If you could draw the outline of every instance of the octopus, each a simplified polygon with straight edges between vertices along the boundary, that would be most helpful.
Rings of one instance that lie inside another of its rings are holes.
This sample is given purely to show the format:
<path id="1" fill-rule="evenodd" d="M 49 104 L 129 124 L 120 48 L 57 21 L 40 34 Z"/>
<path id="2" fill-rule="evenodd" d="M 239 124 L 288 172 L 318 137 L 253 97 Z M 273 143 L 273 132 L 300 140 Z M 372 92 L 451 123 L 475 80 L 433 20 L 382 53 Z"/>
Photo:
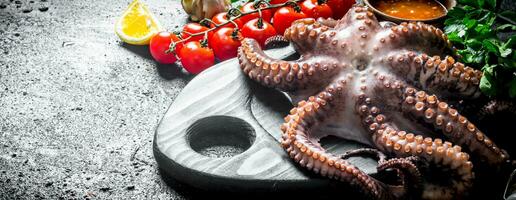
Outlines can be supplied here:
<path id="1" fill-rule="evenodd" d="M 285 123 L 281 125 L 282 137 L 281 144 L 289 155 L 298 165 L 322 176 L 348 183 L 370 198 L 379 199 L 419 198 L 428 199 L 452 199 L 466 195 L 471 188 L 474 180 L 473 162 L 495 168 L 508 162 L 509 155 L 497 145 L 454 107 L 453 103 L 465 99 L 474 99 L 481 96 L 478 85 L 483 73 L 454 60 L 455 50 L 443 32 L 438 28 L 419 22 L 401 23 L 379 22 L 369 8 L 355 4 L 341 20 L 303 18 L 296 21 L 282 35 L 295 49 L 300 56 L 291 60 L 275 59 L 265 54 L 258 43 L 252 39 L 244 38 L 238 52 L 238 58 L 242 71 L 251 79 L 265 86 L 285 91 L 296 105 L 284 119 Z M 358 155 L 372 155 L 378 159 L 377 172 L 391 171 L 397 175 L 395 182 L 385 182 L 369 175 L 352 164 L 347 158 Z M 353 150 L 340 155 L 328 152 L 319 141 L 327 135 L 368 144 L 371 148 Z M 436 181 L 429 178 L 437 168 L 450 181 Z"/>

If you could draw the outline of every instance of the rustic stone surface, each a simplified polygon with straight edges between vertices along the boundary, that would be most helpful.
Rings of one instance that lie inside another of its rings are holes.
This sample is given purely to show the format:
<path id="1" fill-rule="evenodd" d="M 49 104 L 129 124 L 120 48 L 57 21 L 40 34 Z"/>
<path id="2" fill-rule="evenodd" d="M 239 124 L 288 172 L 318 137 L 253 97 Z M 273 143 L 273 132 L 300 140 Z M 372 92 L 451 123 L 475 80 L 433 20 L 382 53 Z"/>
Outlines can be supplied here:
<path id="1" fill-rule="evenodd" d="M 158 65 L 151 59 L 147 47 L 131 46 L 122 43 L 114 33 L 114 23 L 131 1 L 95 1 L 91 0 L 75 1 L 11 1 L 5 0 L 0 3 L 6 8 L 0 10 L 0 199 L 35 198 L 111 198 L 133 197 L 137 199 L 153 198 L 176 199 L 185 198 L 162 180 L 152 154 L 152 140 L 155 128 L 168 107 L 178 93 L 192 77 L 181 71 L 180 67 L 173 65 Z M 148 6 L 167 29 L 172 30 L 186 22 L 178 1 L 145 0 Z"/>

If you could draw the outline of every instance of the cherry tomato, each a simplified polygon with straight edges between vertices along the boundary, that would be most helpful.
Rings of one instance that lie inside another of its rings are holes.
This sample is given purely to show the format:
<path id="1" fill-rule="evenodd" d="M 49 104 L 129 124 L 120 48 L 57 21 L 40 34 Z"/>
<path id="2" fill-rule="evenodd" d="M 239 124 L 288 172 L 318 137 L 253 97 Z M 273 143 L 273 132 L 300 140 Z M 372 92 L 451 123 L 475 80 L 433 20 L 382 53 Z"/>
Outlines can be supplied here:
<path id="1" fill-rule="evenodd" d="M 277 33 L 273 26 L 269 23 L 265 21 L 262 22 L 261 26 L 259 26 L 259 19 L 253 19 L 245 24 L 243 28 L 241 30 L 244 37 L 252 38 L 256 40 L 261 46 L 263 48 L 265 44 L 266 39 L 275 35 L 277 35 Z"/>
<path id="2" fill-rule="evenodd" d="M 341 19 L 347 12 L 352 6 L 354 3 L 355 5 L 355 0 L 327 0 L 327 3 L 330 7 L 333 13 L 333 18 L 336 19 Z"/>
<path id="3" fill-rule="evenodd" d="M 303 13 L 305 13 L 307 17 L 310 17 L 316 19 L 320 17 L 327 18 L 329 18 L 333 16 L 332 10 L 328 4 L 319 4 L 317 0 L 306 0 L 301 3 L 301 9 Z"/>
<path id="4" fill-rule="evenodd" d="M 210 28 L 200 25 L 202 24 L 196 23 L 187 23 L 183 28 L 183 30 L 181 34 L 181 37 L 184 39 L 188 37 L 189 37 L 189 33 L 193 34 L 198 33 L 205 31 L 206 31 Z M 200 41 L 204 39 L 204 34 L 201 35 L 195 36 L 194 36 L 189 39 L 185 41 L 185 43 L 191 41 Z M 212 35 L 212 31 L 208 32 L 208 38 Z"/>
<path id="5" fill-rule="evenodd" d="M 283 34 L 287 28 L 291 26 L 292 22 L 299 19 L 306 18 L 306 15 L 302 12 L 297 12 L 291 7 L 283 7 L 276 11 L 276 12 L 273 17 L 273 25 L 278 34 Z"/>
<path id="6" fill-rule="evenodd" d="M 251 20 L 259 17 L 259 13 L 258 12 L 243 16 L 239 19 L 241 19 L 243 24 L 244 24 Z M 250 2 L 243 5 L 240 10 L 243 12 L 248 12 L 256 10 L 254 7 L 254 2 Z M 272 15 L 272 14 L 271 10 L 263 10 L 261 11 L 263 20 L 267 22 L 270 22 Z M 264 4 L 260 4 L 261 9 L 267 6 Z"/>
<path id="7" fill-rule="evenodd" d="M 228 20 L 227 12 L 222 12 L 216 15 L 212 18 L 212 21 L 217 24 L 221 24 L 227 22 Z M 240 28 L 244 25 L 243 24 L 240 18 L 232 20 L 238 25 L 239 29 Z M 236 26 L 232 23 L 230 23 L 221 27 L 230 27 L 234 28 Z M 215 27 L 213 24 L 210 25 L 212 28 Z"/>
<path id="8" fill-rule="evenodd" d="M 175 54 L 179 52 L 183 45 L 183 43 L 177 43 L 174 52 L 166 53 L 166 52 L 169 48 L 172 41 L 176 42 L 180 40 L 176 35 L 169 32 L 164 31 L 155 35 L 151 40 L 149 45 L 149 49 L 152 56 L 158 63 L 167 64 L 171 64 L 175 62 L 177 60 Z"/>
<path id="9" fill-rule="evenodd" d="M 287 2 L 289 0 L 270 0 L 269 2 L 271 5 L 280 4 Z M 277 8 L 273 8 L 275 9 L 271 9 L 272 13 L 274 13 L 279 9 Z"/>
<path id="10" fill-rule="evenodd" d="M 214 55 L 213 50 L 207 47 L 203 47 L 198 41 L 192 41 L 185 44 L 180 50 L 178 55 L 181 59 L 181 62 L 183 66 L 188 72 L 193 74 L 197 74 L 210 67 L 214 64 L 215 60 L 214 59 Z"/>
<path id="11" fill-rule="evenodd" d="M 221 61 L 236 57 L 238 48 L 241 44 L 239 39 L 242 37 L 239 31 L 235 37 L 233 35 L 235 29 L 234 28 L 222 27 L 217 30 L 213 35 L 209 41 L 209 45 L 214 48 L 213 50 L 216 57 Z"/>
<path id="12" fill-rule="evenodd" d="M 289 0 L 270 0 L 270 2 L 269 3 L 273 5 L 276 4 L 281 4 L 286 2 Z"/>

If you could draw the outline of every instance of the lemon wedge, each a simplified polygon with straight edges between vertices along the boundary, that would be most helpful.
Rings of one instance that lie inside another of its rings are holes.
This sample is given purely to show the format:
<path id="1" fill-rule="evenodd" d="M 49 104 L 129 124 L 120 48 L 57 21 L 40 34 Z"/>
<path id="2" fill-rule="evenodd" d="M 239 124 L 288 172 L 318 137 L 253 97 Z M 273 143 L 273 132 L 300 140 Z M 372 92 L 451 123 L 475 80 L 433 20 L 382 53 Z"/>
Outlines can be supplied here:
<path id="1" fill-rule="evenodd" d="M 150 39 L 157 33 L 163 29 L 160 24 L 153 14 L 150 12 L 145 4 L 139 2 L 139 0 L 134 0 L 129 6 L 123 14 L 121 18 L 116 22 L 115 27 L 115 33 L 119 36 L 121 40 L 127 43 L 135 45 L 144 45 L 149 44 Z"/>

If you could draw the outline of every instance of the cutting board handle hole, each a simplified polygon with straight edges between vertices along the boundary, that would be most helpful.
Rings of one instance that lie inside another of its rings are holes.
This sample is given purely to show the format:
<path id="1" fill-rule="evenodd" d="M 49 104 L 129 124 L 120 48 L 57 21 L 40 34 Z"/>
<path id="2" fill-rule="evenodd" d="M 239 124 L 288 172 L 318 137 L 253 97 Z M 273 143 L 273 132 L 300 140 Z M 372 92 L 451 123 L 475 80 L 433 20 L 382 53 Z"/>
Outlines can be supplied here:
<path id="1" fill-rule="evenodd" d="M 193 123 L 187 130 L 187 140 L 193 150 L 202 155 L 214 158 L 226 158 L 235 156 L 242 153 L 251 147 L 255 140 L 256 136 L 254 128 L 247 122 L 239 118 L 227 116 L 211 116 L 202 118 Z"/>

